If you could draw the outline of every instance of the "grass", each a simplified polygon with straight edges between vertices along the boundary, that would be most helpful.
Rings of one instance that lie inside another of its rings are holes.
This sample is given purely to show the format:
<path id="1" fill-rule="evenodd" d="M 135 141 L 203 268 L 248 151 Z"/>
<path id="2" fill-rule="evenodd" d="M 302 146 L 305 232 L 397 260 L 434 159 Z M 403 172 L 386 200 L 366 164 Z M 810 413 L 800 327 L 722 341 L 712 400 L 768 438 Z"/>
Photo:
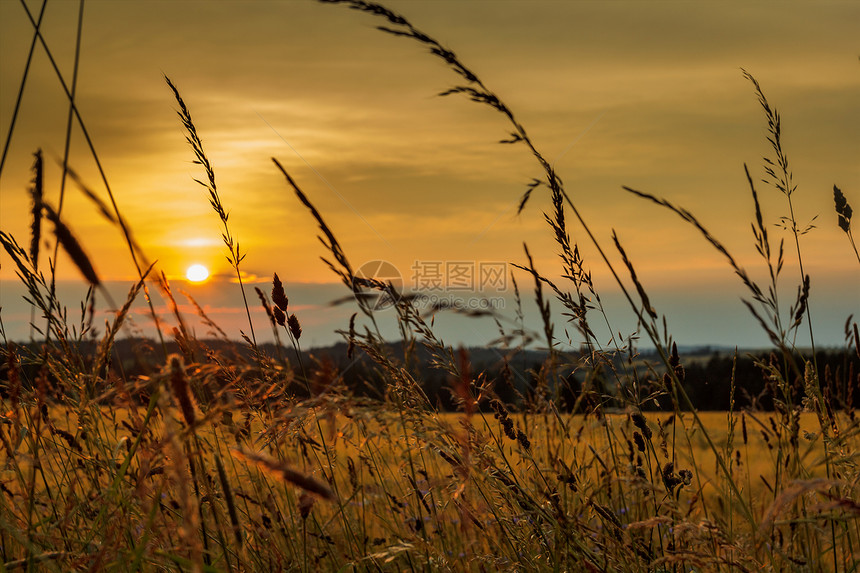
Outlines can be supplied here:
<path id="1" fill-rule="evenodd" d="M 202 184 L 219 219 L 249 320 L 250 335 L 228 350 L 190 334 L 175 303 L 172 354 L 166 341 L 147 355 L 146 374 L 127 374 L 114 346 L 131 305 L 151 282 L 172 300 L 169 281 L 146 261 L 110 194 L 113 213 L 98 205 L 121 230 L 141 274 L 98 343 L 91 345 L 92 304 L 83 305 L 81 324 L 73 324 L 52 287 L 54 270 L 40 267 L 37 250 L 43 217 L 54 225 L 56 246 L 64 248 L 95 291 L 102 284 L 72 224 L 43 200 L 41 158 L 34 165 L 31 250 L 3 231 L 0 238 L 44 323 L 37 345 L 4 344 L 0 429 L 0 570 L 181 570 L 204 571 L 290 570 L 623 571 L 855 571 L 860 560 L 860 477 L 857 460 L 859 425 L 853 405 L 860 345 L 856 322 L 848 331 L 843 370 L 824 369 L 794 346 L 795 335 L 805 322 L 811 333 L 810 278 L 801 271 L 795 300 L 786 308 L 777 296 L 785 259 L 783 245 L 773 245 L 750 170 L 746 171 L 754 208 L 753 243 L 768 271 L 769 284 L 759 285 L 693 213 L 653 194 L 628 188 L 631 193 L 676 213 L 722 255 L 750 294 L 745 303 L 773 342 L 773 352 L 757 363 L 772 398 L 773 409 L 736 408 L 736 376 L 720 381 L 731 402 L 728 412 L 697 412 L 687 391 L 685 365 L 616 233 L 610 248 L 601 243 L 511 109 L 458 56 L 399 15 L 378 4 L 351 0 L 340 2 L 384 21 L 381 30 L 421 44 L 455 73 L 458 83 L 441 95 L 462 95 L 499 113 L 512 130 L 504 144 L 524 146 L 541 171 L 520 202 L 521 211 L 534 192 L 549 191 L 553 210 L 544 216 L 560 253 L 562 283 L 537 270 L 527 246 L 524 263 L 514 265 L 532 282 L 543 325 L 542 333 L 502 329 L 499 371 L 475 371 L 468 351 L 447 346 L 410 301 L 379 280 L 355 277 L 346 250 L 298 183 L 275 158 L 275 167 L 319 226 L 327 263 L 348 289 L 363 297 L 376 293 L 394 301 L 402 339 L 394 346 L 379 335 L 372 305 L 361 304 L 363 323 L 354 315 L 343 332 L 350 357 L 362 355 L 374 365 L 364 376 L 383 392 L 373 399 L 357 394 L 332 362 L 302 353 L 300 316 L 290 312 L 288 295 L 273 268 L 272 294 L 256 291 L 279 343 L 273 353 L 257 344 L 240 268 L 243 255 L 230 230 L 208 158 L 186 102 L 169 80 L 190 145 L 207 178 Z M 589 326 L 594 319 L 611 325 L 567 222 L 571 213 L 639 317 L 640 333 L 656 350 L 657 362 L 645 364 L 630 339 L 602 345 Z M 802 258 L 802 234 L 790 196 L 797 191 L 781 141 L 779 116 L 752 75 L 746 74 L 764 111 L 776 160 L 765 160 L 766 182 L 787 197 L 789 213 L 781 222 L 793 235 L 798 264 Z M 447 378 L 456 412 L 443 412 L 426 393 L 428 372 L 416 359 L 421 346 Z M 584 343 L 577 354 L 560 353 L 548 297 L 555 297 Z M 528 340 L 543 339 L 547 349 L 543 363 L 525 372 L 511 367 Z M 838 223 L 853 244 L 850 204 L 834 187 Z M 84 125 L 68 89 L 71 116 Z M 624 267 L 612 263 L 611 248 L 619 253 Z M 281 347 L 281 328 L 294 352 Z M 573 370 L 581 387 L 570 388 Z"/>

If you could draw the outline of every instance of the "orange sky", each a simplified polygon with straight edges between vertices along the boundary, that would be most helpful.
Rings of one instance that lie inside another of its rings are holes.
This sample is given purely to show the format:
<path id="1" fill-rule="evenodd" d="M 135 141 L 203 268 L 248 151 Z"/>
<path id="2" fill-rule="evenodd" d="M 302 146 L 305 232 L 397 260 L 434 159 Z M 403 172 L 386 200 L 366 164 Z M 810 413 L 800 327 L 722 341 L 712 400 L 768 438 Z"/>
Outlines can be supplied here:
<path id="1" fill-rule="evenodd" d="M 556 249 L 541 213 L 550 206 L 542 193 L 517 218 L 516 205 L 528 182 L 541 172 L 524 147 L 498 145 L 509 129 L 501 116 L 463 99 L 434 97 L 457 81 L 455 75 L 418 45 L 374 30 L 383 21 L 339 7 L 306 2 L 113 2 L 90 0 L 85 5 L 77 101 L 122 211 L 147 253 L 171 277 L 179 279 L 191 263 L 205 263 L 217 276 L 228 273 L 218 220 L 193 177 L 203 177 L 188 147 L 162 74 L 172 77 L 188 103 L 217 176 L 232 231 L 248 255 L 243 264 L 248 275 L 266 278 L 276 271 L 289 282 L 331 282 L 336 279 L 321 262 L 315 224 L 269 160 L 278 157 L 330 223 L 355 266 L 372 259 L 389 260 L 406 275 L 415 261 L 523 261 L 522 244 L 525 240 L 545 273 L 558 272 Z M 856 37 L 860 6 L 855 2 L 796 3 L 578 2 L 400 2 L 388 3 L 456 53 L 512 108 L 544 154 L 553 161 L 574 199 L 607 249 L 615 228 L 647 287 L 658 294 L 680 289 L 702 293 L 704 310 L 713 298 L 737 300 L 740 291 L 729 269 L 699 235 L 673 216 L 622 191 L 622 184 L 658 194 L 690 209 L 754 274 L 764 277 L 748 227 L 754 215 L 742 165 L 748 163 L 756 181 L 762 178 L 761 156 L 768 153 L 764 118 L 741 66 L 753 73 L 783 117 L 784 142 L 798 186 L 794 205 L 802 224 L 817 216 L 817 228 L 802 238 L 806 269 L 813 277 L 813 293 L 835 318 L 860 312 L 860 269 L 833 213 L 832 185 L 839 185 L 856 209 L 860 209 L 860 66 Z M 35 54 L 10 152 L 0 180 L 0 228 L 27 244 L 31 153 L 39 146 L 46 151 L 49 200 L 57 200 L 67 104 L 41 47 Z M 63 211 L 105 280 L 128 281 L 135 275 L 121 236 L 71 187 Z M 33 31 L 20 2 L 5 0 L 0 5 L 0 127 L 5 139 Z M 65 76 L 71 78 L 78 2 L 52 2 L 46 10 L 43 33 Z M 78 129 L 72 143 L 71 164 L 98 193 L 104 193 Z M 765 216 L 771 225 L 788 212 L 784 197 L 759 182 Z M 608 275 L 577 227 L 571 227 L 601 288 L 613 290 Z M 794 256 L 788 256 L 785 287 L 793 292 L 797 274 Z M 15 277 L 6 253 L 0 253 L 0 280 Z M 59 277 L 77 279 L 75 268 L 60 259 Z M 35 16 L 42 3 L 26 3 Z"/>

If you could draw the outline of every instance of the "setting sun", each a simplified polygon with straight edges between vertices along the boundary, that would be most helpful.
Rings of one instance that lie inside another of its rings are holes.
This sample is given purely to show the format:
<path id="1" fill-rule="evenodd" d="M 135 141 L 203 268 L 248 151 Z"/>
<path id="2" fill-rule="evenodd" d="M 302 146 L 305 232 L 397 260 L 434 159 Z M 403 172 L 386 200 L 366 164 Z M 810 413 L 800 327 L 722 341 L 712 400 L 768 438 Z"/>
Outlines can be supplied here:
<path id="1" fill-rule="evenodd" d="M 200 264 L 195 264 L 188 267 L 186 273 L 186 277 L 188 281 L 193 282 L 202 282 L 208 279 L 210 274 L 208 269 L 204 266 Z"/>

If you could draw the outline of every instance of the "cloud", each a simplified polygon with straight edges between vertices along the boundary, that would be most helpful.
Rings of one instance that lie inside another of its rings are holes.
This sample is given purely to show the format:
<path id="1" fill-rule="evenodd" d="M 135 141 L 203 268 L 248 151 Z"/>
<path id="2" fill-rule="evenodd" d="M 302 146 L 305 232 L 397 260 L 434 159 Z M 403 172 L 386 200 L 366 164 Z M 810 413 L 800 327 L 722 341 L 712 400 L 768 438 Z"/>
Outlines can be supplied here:
<path id="1" fill-rule="evenodd" d="M 186 141 L 162 73 L 170 74 L 186 99 L 214 167 L 232 233 L 248 256 L 241 264 L 248 284 L 264 284 L 274 271 L 295 281 L 322 283 L 336 280 L 322 262 L 317 226 L 271 164 L 271 155 L 280 159 L 326 218 L 354 265 L 381 257 L 405 267 L 417 257 L 522 260 L 522 243 L 527 240 L 542 268 L 557 269 L 557 250 L 541 218 L 549 207 L 545 190 L 539 190 L 521 218 L 507 214 L 541 168 L 524 146 L 498 145 L 510 128 L 500 114 L 459 97 L 435 97 L 460 79 L 420 46 L 376 31 L 369 15 L 312 3 L 103 2 L 87 8 L 77 104 L 85 118 L 119 206 L 148 255 L 173 277 L 199 258 L 218 276 L 232 280 L 220 236 L 222 229 L 195 177 L 203 176 Z M 696 233 L 671 214 L 626 195 L 621 184 L 663 195 L 696 213 L 745 263 L 756 265 L 748 234 L 752 212 L 742 164 L 749 163 L 770 225 L 786 212 L 785 200 L 761 183 L 761 156 L 768 154 L 762 114 L 740 67 L 753 71 L 782 115 L 786 147 L 800 188 L 793 203 L 802 221 L 819 214 L 819 229 L 803 238 L 804 252 L 824 281 L 838 276 L 845 264 L 834 245 L 845 244 L 830 218 L 833 182 L 856 204 L 850 184 L 859 179 L 860 116 L 855 112 L 860 90 L 854 29 L 860 15 L 857 3 L 768 5 L 691 3 L 583 2 L 426 3 L 396 2 L 391 5 L 457 52 L 513 109 L 541 151 L 556 164 L 571 196 L 601 242 L 616 228 L 644 277 L 656 284 L 688 284 L 722 264 Z M 51 71 L 40 54 L 30 77 L 9 160 L 2 174 L 0 226 L 23 241 L 28 235 L 30 156 L 37 146 L 61 155 L 68 107 Z M 64 212 L 105 278 L 132 278 L 135 272 L 118 229 L 99 219 L 92 206 L 76 193 L 68 193 Z M 6 132 L 32 30 L 18 3 L 0 1 L 0 131 Z M 75 6 L 52 3 L 44 33 L 66 74 L 73 64 Z M 79 135 L 72 141 L 72 164 L 105 200 L 96 168 Z M 599 257 L 568 213 L 572 239 L 578 242 L 596 277 L 608 280 Z M 193 291 L 212 298 L 212 310 L 234 308 L 236 292 L 215 294 L 216 280 Z M 53 201 L 59 196 L 59 170 L 51 165 L 45 190 Z M 75 269 L 61 258 L 59 277 L 74 277 Z M 3 263 L 0 278 L 12 278 L 11 266 Z M 845 299 L 851 281 L 840 282 Z"/>

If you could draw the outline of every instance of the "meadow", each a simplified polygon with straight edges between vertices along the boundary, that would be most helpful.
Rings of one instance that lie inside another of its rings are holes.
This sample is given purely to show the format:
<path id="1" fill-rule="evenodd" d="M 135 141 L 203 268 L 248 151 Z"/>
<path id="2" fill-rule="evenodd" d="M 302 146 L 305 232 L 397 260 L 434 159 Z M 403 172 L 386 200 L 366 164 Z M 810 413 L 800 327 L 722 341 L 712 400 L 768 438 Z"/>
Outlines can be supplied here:
<path id="1" fill-rule="evenodd" d="M 553 210 L 543 215 L 560 255 L 559 279 L 537 270 L 527 248 L 524 264 L 511 264 L 529 277 L 543 328 L 539 333 L 500 324 L 497 370 L 475 370 L 468 349 L 448 347 L 433 331 L 433 311 L 420 313 L 409 295 L 374 277 L 357 276 L 336 232 L 277 158 L 271 167 L 318 225 L 326 263 L 360 306 L 342 332 L 349 357 L 362 356 L 374 366 L 363 374 L 379 395 L 360 395 L 334 363 L 302 351 L 302 319 L 293 310 L 276 268 L 265 290 L 244 283 L 241 252 L 192 112 L 193 106 L 166 77 L 204 189 L 222 228 L 224 245 L 250 325 L 244 340 L 215 345 L 190 333 L 169 282 L 135 240 L 115 202 L 88 195 L 120 230 L 140 275 L 102 334 L 95 335 L 91 297 L 81 304 L 80 321 L 56 297 L 52 266 L 39 265 L 43 223 L 52 225 L 54 248 L 64 250 L 96 293 L 103 286 L 70 222 L 43 197 L 41 155 L 34 162 L 32 228 L 28 249 L 0 230 L 0 241 L 26 287 L 38 320 L 37 339 L 26 345 L 4 340 L 0 387 L 0 571 L 318 571 L 856 571 L 860 562 L 860 425 L 854 408 L 860 398 L 860 333 L 849 316 L 840 367 L 820 366 L 808 306 L 810 277 L 803 272 L 802 229 L 792 209 L 793 182 L 779 116 L 754 77 L 744 72 L 761 106 L 772 154 L 765 162 L 767 192 L 785 195 L 789 247 L 776 240 L 759 204 L 757 184 L 744 167 L 755 210 L 750 215 L 754 245 L 769 282 L 761 285 L 691 212 L 664 199 L 629 187 L 630 200 L 656 203 L 698 230 L 747 290 L 746 305 L 773 345 L 768 354 L 755 360 L 769 400 L 767 409 L 746 404 L 733 374 L 718 383 L 729 399 L 726 412 L 697 411 L 685 383 L 685 363 L 618 238 L 603 245 L 511 108 L 450 50 L 400 15 L 372 2 L 337 1 L 377 19 L 383 31 L 420 44 L 449 67 L 458 81 L 444 96 L 462 96 L 497 113 L 510 130 L 509 144 L 533 156 L 542 173 L 520 200 L 520 212 L 535 193 L 549 193 Z M 114 351 L 132 303 L 144 298 L 159 324 L 148 290 L 159 293 L 175 311 L 138 371 L 131 375 Z M 638 318 L 639 333 L 606 346 L 590 326 L 606 319 L 588 267 L 606 265 Z M 446 378 L 452 412 L 426 394 L 427 369 L 418 365 L 419 347 Z M 375 327 L 379 299 L 393 305 L 402 337 L 394 346 Z M 256 342 L 250 307 L 262 307 L 279 342 L 274 352 Z M 834 186 L 835 219 L 856 252 L 851 226 L 852 209 L 842 191 Z M 522 372 L 512 364 L 528 345 L 542 347 L 543 362 Z M 578 353 L 561 352 L 557 322 L 562 323 L 583 342 Z M 600 258 L 586 263 L 567 226 L 571 220 Z M 797 295 L 788 305 L 777 297 L 784 281 L 796 281 Z M 799 276 L 784 277 L 786 253 L 796 254 Z M 803 353 L 793 342 L 807 328 L 814 347 Z M 644 362 L 634 339 L 654 347 L 656 359 Z M 565 311 L 552 315 L 550 297 Z M 512 278 L 520 313 L 520 288 Z"/>

